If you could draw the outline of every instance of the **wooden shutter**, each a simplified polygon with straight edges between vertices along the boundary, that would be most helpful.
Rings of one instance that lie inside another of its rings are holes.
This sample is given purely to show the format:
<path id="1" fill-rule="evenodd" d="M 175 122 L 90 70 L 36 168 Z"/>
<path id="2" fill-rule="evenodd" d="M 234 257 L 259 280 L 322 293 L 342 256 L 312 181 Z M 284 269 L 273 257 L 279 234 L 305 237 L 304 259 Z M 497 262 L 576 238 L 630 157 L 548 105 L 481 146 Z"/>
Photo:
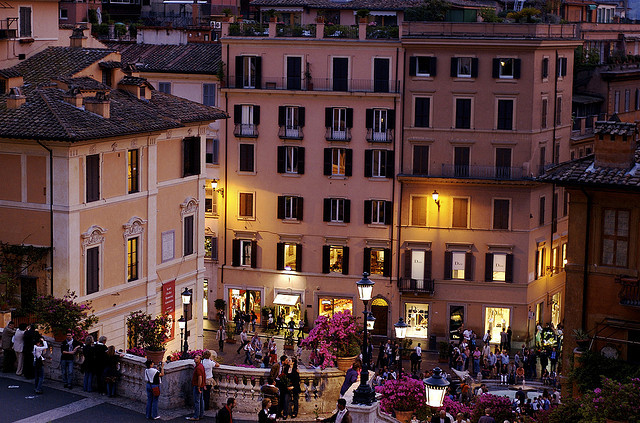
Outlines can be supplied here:
<path id="1" fill-rule="evenodd" d="M 297 214 L 296 216 L 297 220 L 302 221 L 303 219 L 303 197 L 296 197 L 296 201 L 297 205 L 296 210 Z"/>
<path id="2" fill-rule="evenodd" d="M 186 256 L 193 254 L 194 250 L 194 216 L 185 216 L 184 219 L 184 246 L 183 255 Z"/>
<path id="3" fill-rule="evenodd" d="M 492 62 L 493 64 L 492 78 L 497 79 L 499 78 L 500 60 L 498 58 L 494 58 Z"/>
<path id="4" fill-rule="evenodd" d="M 465 253 L 465 280 L 472 280 L 474 279 L 473 270 L 474 270 L 473 263 L 473 254 L 474 253 L 469 252 Z"/>
<path id="5" fill-rule="evenodd" d="M 494 255 L 491 253 L 486 253 L 485 258 L 485 281 L 492 281 L 493 279 L 493 261 Z"/>
<path id="6" fill-rule="evenodd" d="M 284 106 L 279 106 L 278 109 L 278 125 L 280 126 L 284 126 L 286 121 L 286 107 Z"/>
<path id="7" fill-rule="evenodd" d="M 300 127 L 304 127 L 305 125 L 305 107 L 299 107 L 298 110 L 298 122 Z"/>
<path id="8" fill-rule="evenodd" d="M 351 108 L 347 108 L 346 111 L 346 127 L 351 128 L 353 127 L 353 109 Z"/>
<path id="9" fill-rule="evenodd" d="M 478 75 L 479 59 L 477 58 L 472 58 L 471 75 L 472 78 L 476 78 Z"/>
<path id="10" fill-rule="evenodd" d="M 344 223 L 349 223 L 350 221 L 350 201 L 352 200 L 346 199 L 344 201 Z"/>
<path id="11" fill-rule="evenodd" d="M 350 177 L 348 176 L 352 176 L 353 158 L 353 150 L 351 149 L 345 149 L 346 156 L 345 163 L 345 176 Z"/>
<path id="12" fill-rule="evenodd" d="M 99 248 L 98 246 L 89 248 L 86 251 L 86 293 L 89 294 L 97 292 L 99 289 Z"/>
<path id="13" fill-rule="evenodd" d="M 343 272 L 341 272 L 345 275 L 349 275 L 349 247 L 344 246 L 346 247 L 343 247 Z"/>
<path id="14" fill-rule="evenodd" d="M 429 58 L 429 73 L 431 77 L 437 76 L 436 75 L 437 67 L 437 58 L 434 56 Z"/>
<path id="15" fill-rule="evenodd" d="M 364 203 L 364 223 L 367 224 L 371 224 L 372 222 L 372 201 L 370 200 L 365 200 Z"/>
<path id="16" fill-rule="evenodd" d="M 365 120 L 365 124 L 366 128 L 370 129 L 373 128 L 373 120 L 374 110 L 372 109 L 366 109 L 365 115 L 366 119 Z"/>
<path id="17" fill-rule="evenodd" d="M 385 170 L 385 174 L 386 178 L 394 178 L 395 174 L 394 157 L 394 152 L 395 151 L 387 150 L 385 155 L 386 157 Z"/>
<path id="18" fill-rule="evenodd" d="M 512 254 L 507 254 L 506 259 L 506 271 L 505 282 L 513 283 L 514 265 L 514 255 Z"/>
<path id="19" fill-rule="evenodd" d="M 452 277 L 452 252 L 448 251 L 445 251 L 444 266 L 444 279 L 451 279 Z"/>
<path id="20" fill-rule="evenodd" d="M 277 199 L 277 218 L 280 219 L 285 219 L 285 196 L 278 196 Z"/>
<path id="21" fill-rule="evenodd" d="M 417 57 L 415 56 L 411 56 L 409 59 L 409 76 L 416 76 L 417 70 Z"/>
<path id="22" fill-rule="evenodd" d="M 388 109 L 387 112 L 387 129 L 395 129 L 395 120 L 396 122 L 395 110 L 393 109 Z"/>
<path id="23" fill-rule="evenodd" d="M 262 72 L 262 62 L 261 64 L 262 58 L 260 57 L 255 57 L 255 76 L 256 74 L 255 83 L 255 87 L 258 89 L 262 88 L 261 80 Z"/>
<path id="24" fill-rule="evenodd" d="M 258 105 L 254 105 L 253 108 L 253 124 L 255 125 L 259 125 L 260 123 L 260 106 Z"/>
<path id="25" fill-rule="evenodd" d="M 373 150 L 365 150 L 364 176 L 367 177 L 372 177 L 372 160 Z"/>
<path id="26" fill-rule="evenodd" d="M 325 108 L 325 127 L 330 128 L 332 127 L 333 119 L 333 108 Z"/>
<path id="27" fill-rule="evenodd" d="M 324 172 L 324 175 L 330 176 L 332 173 L 332 149 L 330 148 L 325 148 L 324 151 L 324 164 L 323 168 Z"/>
<path id="28" fill-rule="evenodd" d="M 304 174 L 305 168 L 305 148 L 303 147 L 299 147 L 297 148 L 298 154 L 298 174 Z"/>
<path id="29" fill-rule="evenodd" d="M 232 267 L 236 267 L 240 266 L 240 251 L 241 243 L 239 239 L 233 239 L 232 242 Z"/>
<path id="30" fill-rule="evenodd" d="M 521 74 L 521 59 L 514 59 L 514 79 L 519 79 Z"/>
<path id="31" fill-rule="evenodd" d="M 277 172 L 280 173 L 285 173 L 286 150 L 286 146 L 278 146 L 277 149 Z"/>
<path id="32" fill-rule="evenodd" d="M 302 244 L 296 244 L 296 271 L 298 272 L 302 272 Z"/>
<path id="33" fill-rule="evenodd" d="M 392 257 L 391 253 L 391 249 L 387 248 L 385 249 L 384 250 L 384 259 L 383 276 L 388 277 L 392 276 L 391 275 L 391 261 Z"/>
<path id="34" fill-rule="evenodd" d="M 385 225 L 390 225 L 392 224 L 393 216 L 393 202 L 389 201 L 385 201 Z"/>
<path id="35" fill-rule="evenodd" d="M 408 249 L 404 249 L 404 277 L 407 278 L 411 278 L 412 262 L 412 250 Z"/>
<path id="36" fill-rule="evenodd" d="M 328 274 L 330 271 L 329 265 L 330 263 L 330 249 L 331 247 L 325 244 L 322 248 L 322 273 Z"/>
<path id="37" fill-rule="evenodd" d="M 234 124 L 241 124 L 242 122 L 242 105 L 237 104 L 235 105 L 234 106 Z"/>
<path id="38" fill-rule="evenodd" d="M 277 245 L 276 253 L 277 259 L 276 269 L 279 270 L 284 270 L 284 252 L 285 244 L 281 242 L 280 241 Z"/>
<path id="39" fill-rule="evenodd" d="M 251 268 L 257 268 L 257 241 L 253 240 L 251 242 Z"/>
<path id="40" fill-rule="evenodd" d="M 365 272 L 369 274 L 371 273 L 371 248 L 364 248 L 363 259 L 363 272 Z"/>
<path id="41" fill-rule="evenodd" d="M 431 280 L 432 278 L 432 250 L 427 250 L 429 251 L 425 251 L 424 272 L 424 279 L 427 280 Z"/>
<path id="42" fill-rule="evenodd" d="M 458 59 L 457 57 L 451 57 L 451 63 L 450 76 L 453 77 L 457 77 L 457 73 Z"/>
<path id="43" fill-rule="evenodd" d="M 562 72 L 562 76 L 566 76 L 567 72 L 567 58 L 562 58 L 561 68 Z"/>
<path id="44" fill-rule="evenodd" d="M 542 77 L 543 79 L 548 77 L 549 60 L 548 58 L 544 58 L 542 62 Z"/>
<path id="45" fill-rule="evenodd" d="M 535 256 L 534 275 L 535 275 L 534 279 L 538 279 L 540 276 L 538 271 L 539 267 L 540 255 L 540 250 L 536 250 Z"/>
<path id="46" fill-rule="evenodd" d="M 323 201 L 323 221 L 328 223 L 331 219 L 331 199 L 326 197 Z"/>
<path id="47" fill-rule="evenodd" d="M 236 56 L 235 61 L 235 88 L 242 88 L 243 86 L 243 56 Z"/>

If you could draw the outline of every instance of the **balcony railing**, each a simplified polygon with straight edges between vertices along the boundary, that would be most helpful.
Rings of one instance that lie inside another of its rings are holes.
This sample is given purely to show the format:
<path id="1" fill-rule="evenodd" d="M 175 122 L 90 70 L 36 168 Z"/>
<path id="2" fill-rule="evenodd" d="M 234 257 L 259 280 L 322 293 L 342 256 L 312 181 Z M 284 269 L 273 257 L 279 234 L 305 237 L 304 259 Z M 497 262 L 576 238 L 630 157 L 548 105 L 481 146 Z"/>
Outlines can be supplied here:
<path id="1" fill-rule="evenodd" d="M 326 134 L 325 136 L 327 141 L 350 141 L 351 139 L 351 134 L 350 129 L 352 128 L 346 128 L 345 130 L 339 131 L 334 130 L 331 128 L 326 128 Z"/>
<path id="2" fill-rule="evenodd" d="M 431 295 L 433 295 L 434 291 L 434 279 L 422 279 L 400 278 L 398 281 L 398 289 L 403 293 L 407 292 L 424 293 Z"/>
<path id="3" fill-rule="evenodd" d="M 517 180 L 527 178 L 529 177 L 525 175 L 524 169 L 520 167 L 483 166 L 473 165 L 464 165 L 442 164 L 441 175 L 430 175 L 435 176 L 458 178 L 493 179 L 504 180 Z"/>
<path id="4" fill-rule="evenodd" d="M 594 129 L 596 120 L 598 120 L 598 115 L 591 115 L 584 117 L 574 117 L 573 119 L 572 132 L 580 132 L 580 135 L 592 134 Z"/>
<path id="5" fill-rule="evenodd" d="M 276 28 L 276 37 L 309 37 L 316 38 L 316 25 L 296 25 L 292 26 L 290 25 L 278 24 Z"/>
<path id="6" fill-rule="evenodd" d="M 367 133 L 366 137 L 367 141 L 372 142 L 392 142 L 393 140 L 394 133 L 393 129 L 388 129 L 384 131 L 374 131 L 373 128 L 367 128 Z"/>
<path id="7" fill-rule="evenodd" d="M 244 80 L 236 87 L 236 78 L 230 75 L 228 87 L 232 88 L 249 89 L 290 90 L 323 91 L 366 92 L 389 93 L 400 93 L 400 81 L 390 80 L 356 79 L 340 80 L 335 80 L 331 78 L 314 78 L 308 79 L 300 77 L 263 77 L 261 82 L 251 86 L 244 86 Z"/>
<path id="8" fill-rule="evenodd" d="M 616 282 L 622 285 L 619 293 L 620 303 L 622 305 L 629 306 L 633 306 L 640 307 L 640 282 L 638 278 L 624 277 L 619 276 L 616 278 Z"/>
<path id="9" fill-rule="evenodd" d="M 357 25 L 350 26 L 342 25 L 330 25 L 326 24 L 324 28 L 324 38 L 340 38 L 359 39 L 359 31 Z"/>
<path id="10" fill-rule="evenodd" d="M 261 24 L 257 23 L 253 24 L 247 23 L 233 23 L 229 25 L 229 36 L 237 36 L 260 37 L 268 37 L 269 33 L 268 28 L 268 24 Z"/>
<path id="11" fill-rule="evenodd" d="M 253 138 L 258 137 L 258 132 L 257 125 L 253 124 L 235 124 L 234 135 L 238 137 L 248 137 Z"/>
<path id="12" fill-rule="evenodd" d="M 303 139 L 303 132 L 302 127 L 296 126 L 298 127 L 289 128 L 284 126 L 280 126 L 279 129 L 278 135 L 280 139 L 296 139 L 298 140 Z"/>
<path id="13" fill-rule="evenodd" d="M 366 39 L 399 39 L 399 26 L 367 26 L 366 35 Z"/>

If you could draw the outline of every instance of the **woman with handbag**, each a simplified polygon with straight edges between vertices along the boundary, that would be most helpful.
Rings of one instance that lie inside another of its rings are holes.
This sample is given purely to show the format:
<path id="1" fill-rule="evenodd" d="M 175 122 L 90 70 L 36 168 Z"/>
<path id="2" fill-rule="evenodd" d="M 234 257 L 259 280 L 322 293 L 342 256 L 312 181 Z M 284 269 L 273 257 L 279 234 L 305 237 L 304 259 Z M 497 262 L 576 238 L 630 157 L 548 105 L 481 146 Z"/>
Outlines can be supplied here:
<path id="1" fill-rule="evenodd" d="M 158 412 L 158 401 L 160 393 L 160 389 L 159 386 L 161 382 L 160 378 L 164 376 L 164 369 L 162 364 L 160 364 L 160 370 L 156 369 L 155 363 L 151 360 L 147 360 L 146 365 L 146 369 L 144 373 L 147 394 L 146 415 L 147 419 L 159 419 Z"/>

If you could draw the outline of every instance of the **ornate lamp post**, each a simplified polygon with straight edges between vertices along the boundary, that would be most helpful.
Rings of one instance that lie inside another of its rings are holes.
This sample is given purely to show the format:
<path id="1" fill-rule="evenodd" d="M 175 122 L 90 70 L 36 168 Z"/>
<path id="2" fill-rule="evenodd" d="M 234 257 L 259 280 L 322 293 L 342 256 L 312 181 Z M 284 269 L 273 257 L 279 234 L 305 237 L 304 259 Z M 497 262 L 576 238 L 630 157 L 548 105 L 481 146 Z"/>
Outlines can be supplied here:
<path id="1" fill-rule="evenodd" d="M 399 372 L 398 377 L 401 378 L 403 370 L 402 365 L 402 348 L 403 342 L 406 336 L 406 332 L 409 325 L 407 325 L 402 317 L 400 317 L 398 322 L 394 326 L 395 330 L 396 338 L 400 340 L 399 350 Z"/>
<path id="2" fill-rule="evenodd" d="M 180 317 L 177 322 L 180 330 L 181 341 L 180 344 L 182 347 L 183 343 L 183 333 L 186 325 L 186 321 L 183 314 L 183 316 Z M 185 352 L 181 353 L 184 354 L 184 353 Z"/>
<path id="3" fill-rule="evenodd" d="M 181 297 L 183 305 L 183 316 L 188 316 L 187 311 L 188 311 L 188 307 L 191 302 L 192 296 L 192 291 L 185 287 L 184 291 L 182 292 Z M 184 318 L 184 334 L 183 354 L 182 352 L 183 358 L 186 357 L 188 349 L 188 335 L 189 333 L 187 329 L 187 318 Z M 181 328 L 182 330 L 182 325 Z"/>
<path id="4" fill-rule="evenodd" d="M 361 280 L 356 283 L 360 299 L 364 304 L 364 326 L 362 352 L 363 360 L 363 366 L 360 379 L 361 379 L 360 386 L 355 390 L 353 398 L 353 404 L 371 405 L 375 400 L 375 392 L 368 383 L 369 375 L 369 365 L 368 348 L 367 344 L 368 340 L 368 331 L 370 323 L 369 313 L 367 309 L 368 302 L 371 300 L 373 287 L 375 283 L 368 278 L 368 273 L 364 272 Z M 373 323 L 371 323 L 371 328 L 373 328 Z M 375 321 L 374 317 L 373 322 Z"/>
<path id="5" fill-rule="evenodd" d="M 442 370 L 437 366 L 433 371 L 433 375 L 425 381 L 426 404 L 432 407 L 438 408 L 442 406 L 447 387 L 450 384 L 448 380 L 442 376 Z"/>

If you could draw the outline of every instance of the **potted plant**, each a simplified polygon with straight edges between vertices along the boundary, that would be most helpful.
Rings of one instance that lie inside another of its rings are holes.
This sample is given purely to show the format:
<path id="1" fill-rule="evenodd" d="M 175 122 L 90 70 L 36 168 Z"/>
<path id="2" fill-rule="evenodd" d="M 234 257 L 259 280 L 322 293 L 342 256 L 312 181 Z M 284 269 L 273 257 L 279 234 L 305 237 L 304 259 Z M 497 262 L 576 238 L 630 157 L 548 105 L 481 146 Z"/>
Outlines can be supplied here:
<path id="1" fill-rule="evenodd" d="M 33 303 L 36 321 L 43 330 L 51 332 L 56 340 L 60 341 L 64 340 L 67 331 L 70 330 L 74 333 L 74 338 L 82 340 L 86 337 L 90 328 L 98 322 L 98 317 L 92 314 L 93 310 L 90 302 L 76 303 L 77 296 L 75 292 L 69 291 L 61 298 L 57 298 L 51 295 L 38 296 Z"/>
<path id="2" fill-rule="evenodd" d="M 313 89 L 313 82 L 311 73 L 310 69 L 310 65 L 307 61 L 306 64 L 304 75 L 306 82 L 307 90 L 312 91 Z"/>
<path id="3" fill-rule="evenodd" d="M 356 15 L 358 18 L 358 23 L 367 23 L 367 17 L 368 17 L 370 13 L 368 9 L 360 9 L 356 11 Z"/>
<path id="4" fill-rule="evenodd" d="M 392 379 L 387 380 L 384 385 L 375 387 L 376 393 L 380 394 L 380 406 L 381 410 L 389 414 L 394 413 L 397 420 L 408 423 L 413 413 L 425 403 L 425 387 L 423 381 L 404 376 L 398 380 Z"/>
<path id="5" fill-rule="evenodd" d="M 582 416 L 582 421 L 591 422 L 640 422 L 640 378 L 634 378 L 627 382 L 622 383 L 602 376 L 602 387 L 588 391 L 585 395 L 578 399 L 580 412 Z"/>
<path id="6" fill-rule="evenodd" d="M 311 359 L 317 361 L 321 368 L 332 366 L 337 364 L 339 369 L 346 371 L 360 352 L 360 345 L 361 341 L 358 331 L 357 319 L 353 316 L 349 310 L 342 312 L 337 312 L 330 318 L 323 316 L 319 316 L 314 323 L 314 328 L 309 332 L 309 336 L 301 342 L 302 347 L 311 350 Z"/>
<path id="7" fill-rule="evenodd" d="M 581 350 L 587 350 L 589 346 L 589 344 L 591 340 L 589 334 L 581 328 L 578 328 L 573 330 L 573 334 L 576 339 L 576 342 L 578 346 Z"/>
<path id="8" fill-rule="evenodd" d="M 127 333 L 132 347 L 136 347 L 144 349 L 147 358 L 157 363 L 163 360 L 166 349 L 166 345 L 169 339 L 169 333 L 172 322 L 172 316 L 168 313 L 157 315 L 154 319 L 151 315 L 139 310 L 130 313 L 127 319 Z"/>

